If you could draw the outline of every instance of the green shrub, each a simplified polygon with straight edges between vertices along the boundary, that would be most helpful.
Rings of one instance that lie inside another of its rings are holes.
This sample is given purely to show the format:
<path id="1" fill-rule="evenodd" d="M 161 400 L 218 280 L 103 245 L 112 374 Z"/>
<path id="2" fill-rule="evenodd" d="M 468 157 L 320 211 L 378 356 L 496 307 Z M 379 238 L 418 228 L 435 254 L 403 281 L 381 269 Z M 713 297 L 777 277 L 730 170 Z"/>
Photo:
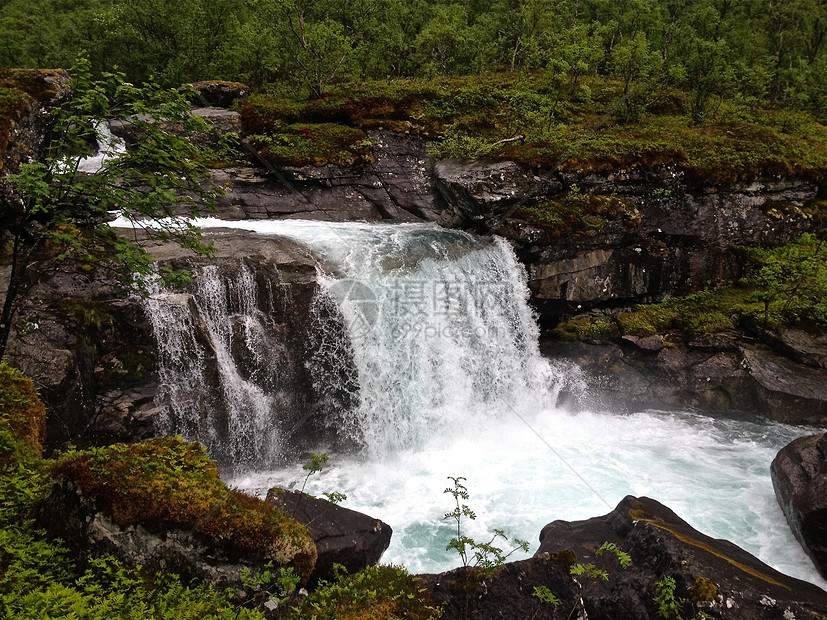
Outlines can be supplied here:
<path id="1" fill-rule="evenodd" d="M 321 582 L 318 588 L 288 614 L 287 620 L 304 620 L 311 617 L 317 620 L 428 620 L 439 618 L 439 611 L 434 607 L 426 590 L 415 576 L 410 575 L 404 568 L 396 566 L 372 566 L 350 575 L 342 569 L 334 582 Z"/>

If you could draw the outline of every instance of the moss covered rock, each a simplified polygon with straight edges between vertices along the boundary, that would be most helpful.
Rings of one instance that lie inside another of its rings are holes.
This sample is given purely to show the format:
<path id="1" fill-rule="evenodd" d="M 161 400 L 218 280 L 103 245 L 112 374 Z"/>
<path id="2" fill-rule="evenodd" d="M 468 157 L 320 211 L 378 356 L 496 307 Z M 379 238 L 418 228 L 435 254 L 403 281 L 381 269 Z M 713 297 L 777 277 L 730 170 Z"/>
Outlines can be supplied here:
<path id="1" fill-rule="evenodd" d="M 35 114 L 39 104 L 46 104 L 60 99 L 68 93 L 68 75 L 61 70 L 33 70 L 0 68 L 0 172 L 9 167 L 15 169 L 18 162 L 38 150 L 43 137 L 42 116 Z"/>
<path id="2" fill-rule="evenodd" d="M 311 574 L 316 558 L 315 545 L 307 530 L 297 522 L 258 499 L 230 489 L 219 479 L 216 467 L 199 443 L 188 443 L 176 438 L 158 438 L 139 444 L 122 444 L 64 455 L 53 469 L 54 485 L 41 509 L 39 519 L 51 535 L 63 538 L 81 559 L 110 554 L 131 565 L 141 565 L 152 570 L 164 569 L 181 574 L 184 578 L 198 578 L 229 584 L 239 584 L 241 568 L 258 569 L 271 562 L 276 567 L 292 567 L 304 580 Z"/>
<path id="3" fill-rule="evenodd" d="M 40 457 L 45 431 L 46 408 L 38 396 L 32 381 L 17 370 L 0 362 L 0 467 L 4 467 L 10 463 L 28 457 Z"/>

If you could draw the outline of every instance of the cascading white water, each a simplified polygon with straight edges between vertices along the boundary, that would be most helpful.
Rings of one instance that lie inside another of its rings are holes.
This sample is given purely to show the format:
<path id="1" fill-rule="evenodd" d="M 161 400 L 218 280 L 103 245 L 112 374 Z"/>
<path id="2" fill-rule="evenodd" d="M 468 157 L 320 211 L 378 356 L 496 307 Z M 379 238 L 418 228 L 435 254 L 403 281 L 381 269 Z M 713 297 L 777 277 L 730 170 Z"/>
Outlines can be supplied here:
<path id="1" fill-rule="evenodd" d="M 81 159 L 77 163 L 77 171 L 89 174 L 95 174 L 101 170 L 106 160 L 116 157 L 126 152 L 126 145 L 122 139 L 112 134 L 107 122 L 101 121 L 96 124 L 95 129 L 97 136 L 97 153 Z"/>
<path id="2" fill-rule="evenodd" d="M 808 430 L 770 424 L 714 419 L 685 412 L 648 412 L 622 416 L 607 412 L 568 412 L 555 406 L 557 392 L 564 383 L 576 384 L 573 370 L 554 369 L 537 351 L 537 328 L 528 305 L 524 273 L 507 244 L 429 225 L 382 225 L 287 221 L 249 223 L 200 219 L 198 225 L 241 228 L 286 237 L 305 245 L 319 262 L 325 295 L 316 300 L 318 308 L 335 303 L 343 321 L 331 327 L 328 311 L 316 313 L 314 353 L 307 362 L 317 386 L 353 391 L 350 407 L 331 408 L 330 425 L 364 447 L 358 453 L 331 454 L 332 467 L 309 481 L 309 492 L 339 491 L 348 494 L 346 505 L 386 521 L 394 527 L 394 537 L 383 561 L 406 564 L 413 572 L 441 571 L 458 563 L 444 548 L 454 531 L 441 517 L 452 509 L 451 498 L 443 494 L 449 476 L 465 476 L 478 519 L 468 525 L 467 534 L 481 541 L 496 527 L 533 542 L 544 524 L 554 519 L 582 519 L 608 512 L 625 494 L 646 495 L 662 501 L 704 533 L 733 541 L 784 572 L 825 586 L 789 530 L 773 496 L 768 467 L 777 449 Z M 299 486 L 306 473 L 297 465 L 275 470 L 244 473 L 229 483 L 259 493 L 271 486 Z M 322 376 L 331 363 L 347 358 L 354 365 L 333 376 Z"/>
<path id="3" fill-rule="evenodd" d="M 162 424 L 165 432 L 197 439 L 206 445 L 211 453 L 223 455 L 236 465 L 276 461 L 280 448 L 278 426 L 273 419 L 277 410 L 275 394 L 266 392 L 254 372 L 246 377 L 242 375 L 232 351 L 234 340 L 243 344 L 250 357 L 259 357 L 263 348 L 274 344 L 266 342 L 252 274 L 243 265 L 230 279 L 215 266 L 205 266 L 194 274 L 195 287 L 191 294 L 175 293 L 158 289 L 147 299 L 147 307 L 158 344 L 160 379 L 169 408 Z"/>

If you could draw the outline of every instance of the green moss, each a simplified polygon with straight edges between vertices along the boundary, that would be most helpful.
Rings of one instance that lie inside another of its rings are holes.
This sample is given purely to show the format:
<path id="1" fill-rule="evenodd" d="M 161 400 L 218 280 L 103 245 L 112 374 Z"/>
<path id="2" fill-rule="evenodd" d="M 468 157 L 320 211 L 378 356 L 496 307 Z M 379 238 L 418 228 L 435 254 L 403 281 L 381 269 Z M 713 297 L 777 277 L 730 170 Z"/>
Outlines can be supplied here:
<path id="1" fill-rule="evenodd" d="M 603 228 L 608 218 L 622 217 L 628 226 L 636 226 L 641 220 L 640 213 L 630 200 L 613 196 L 582 194 L 574 187 L 565 198 L 543 202 L 533 206 L 523 207 L 515 212 L 513 216 L 524 219 L 549 230 L 554 238 L 577 230 Z"/>
<path id="2" fill-rule="evenodd" d="M 113 521 L 122 526 L 141 524 L 149 528 L 176 528 L 192 530 L 206 541 L 218 546 L 282 565 L 292 565 L 303 578 L 307 578 L 312 570 L 316 556 L 315 546 L 306 528 L 261 500 L 230 489 L 219 479 L 216 467 L 199 444 L 184 442 L 176 438 L 158 438 L 139 444 L 123 444 L 66 454 L 53 469 L 54 476 L 66 476 L 75 481 L 85 496 L 99 501 Z"/>
<path id="3" fill-rule="evenodd" d="M 565 341 L 578 341 L 594 339 L 602 339 L 614 337 L 619 335 L 619 329 L 617 324 L 613 317 L 597 317 L 595 318 L 583 318 L 573 319 L 560 323 L 552 332 L 555 338 Z"/>
<path id="4" fill-rule="evenodd" d="M 333 123 L 308 124 L 298 123 L 287 125 L 276 123 L 268 133 L 251 135 L 248 140 L 258 150 L 260 155 L 272 163 L 280 165 L 311 165 L 322 166 L 327 164 L 350 165 L 373 162 L 372 145 L 367 135 L 361 130 Z"/>
<path id="5" fill-rule="evenodd" d="M 46 411 L 44 405 L 38 396 L 31 380 L 15 369 L 10 367 L 4 363 L 0 363 L 0 467 L 29 458 L 40 456 L 45 432 L 45 423 Z"/>
<path id="6" fill-rule="evenodd" d="M 439 618 L 440 613 L 433 605 L 427 592 L 416 577 L 409 574 L 404 568 L 395 566 L 372 566 L 351 575 L 340 575 L 334 583 L 324 582 L 287 615 L 287 620 L 299 620 L 312 617 L 318 620 L 428 620 Z"/>
<path id="7" fill-rule="evenodd" d="M 687 338 L 729 330 L 737 326 L 738 317 L 747 316 L 761 318 L 764 304 L 756 298 L 756 288 L 747 285 L 719 287 L 712 291 L 702 291 L 688 296 L 673 298 L 658 304 L 640 305 L 633 312 L 620 313 L 614 317 L 582 317 L 561 322 L 552 332 L 553 336 L 561 340 L 582 340 L 592 338 L 609 338 L 621 335 L 646 336 L 676 332 Z"/>

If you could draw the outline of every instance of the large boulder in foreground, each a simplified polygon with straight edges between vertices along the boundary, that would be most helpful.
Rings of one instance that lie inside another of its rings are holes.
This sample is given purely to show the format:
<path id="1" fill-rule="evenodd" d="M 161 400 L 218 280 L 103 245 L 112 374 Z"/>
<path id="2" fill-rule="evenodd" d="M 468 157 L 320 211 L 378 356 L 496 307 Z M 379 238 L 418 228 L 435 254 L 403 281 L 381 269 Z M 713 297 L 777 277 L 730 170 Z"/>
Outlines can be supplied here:
<path id="1" fill-rule="evenodd" d="M 680 603 L 682 617 L 694 617 L 699 610 L 713 618 L 739 619 L 788 618 L 819 618 L 827 614 L 827 592 L 814 585 L 779 573 L 733 543 L 709 537 L 694 529 L 667 507 L 649 498 L 627 496 L 607 515 L 577 522 L 554 521 L 542 529 L 538 555 L 568 549 L 575 553 L 579 563 L 592 563 L 610 574 L 607 581 L 577 577 L 582 586 L 585 609 L 590 620 L 621 618 L 651 619 L 663 617 L 655 600 L 659 592 L 655 585 L 666 577 L 675 580 L 674 596 Z M 622 570 L 610 554 L 597 555 L 596 551 L 605 542 L 613 543 L 631 556 L 631 565 Z"/>
<path id="2" fill-rule="evenodd" d="M 335 504 L 327 500 L 313 497 L 300 492 L 274 488 L 268 492 L 266 503 L 285 513 L 307 527 L 316 546 L 317 558 L 315 569 L 311 577 L 312 582 L 320 579 L 331 580 L 336 576 L 333 569 L 334 564 L 343 565 L 351 574 L 378 562 L 381 556 L 390 544 L 392 528 L 380 520 Z"/>
<path id="3" fill-rule="evenodd" d="M 778 501 L 794 534 L 823 576 L 827 579 L 827 433 L 799 438 L 780 450 L 771 466 L 773 484 Z"/>
<path id="4" fill-rule="evenodd" d="M 130 566 L 140 565 L 149 570 L 177 573 L 186 579 L 202 579 L 226 586 L 240 586 L 242 569 L 261 571 L 270 562 L 276 568 L 291 566 L 304 581 L 311 575 L 316 557 L 316 548 L 306 528 L 261 500 L 227 488 L 220 480 L 215 466 L 200 445 L 173 438 L 157 438 L 141 444 L 118 444 L 105 448 L 69 453 L 54 466 L 52 490 L 38 512 L 38 520 L 51 536 L 62 538 L 82 564 L 90 558 L 112 555 Z"/>

